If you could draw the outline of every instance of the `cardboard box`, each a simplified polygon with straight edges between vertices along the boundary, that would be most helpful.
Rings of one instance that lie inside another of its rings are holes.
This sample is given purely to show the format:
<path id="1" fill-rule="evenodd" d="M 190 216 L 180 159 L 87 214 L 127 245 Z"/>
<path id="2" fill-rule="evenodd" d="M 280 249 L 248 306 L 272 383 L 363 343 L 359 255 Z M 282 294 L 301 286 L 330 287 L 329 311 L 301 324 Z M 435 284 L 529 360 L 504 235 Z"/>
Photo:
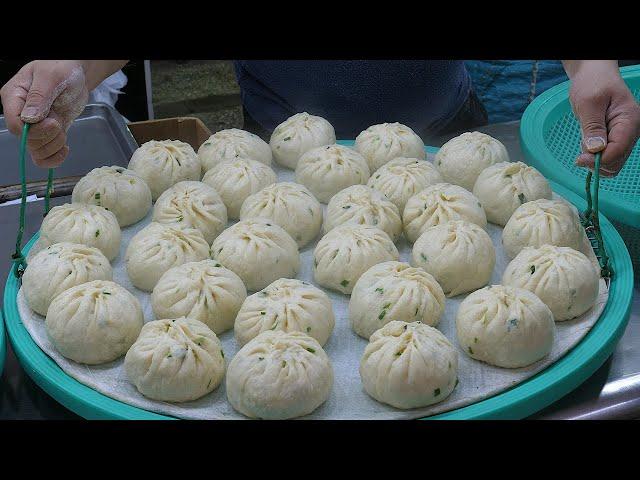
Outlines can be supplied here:
<path id="1" fill-rule="evenodd" d="M 139 145 L 151 140 L 179 140 L 190 144 L 197 153 L 198 148 L 213 134 L 199 118 L 193 117 L 176 117 L 171 118 L 129 123 L 128 127 Z"/>

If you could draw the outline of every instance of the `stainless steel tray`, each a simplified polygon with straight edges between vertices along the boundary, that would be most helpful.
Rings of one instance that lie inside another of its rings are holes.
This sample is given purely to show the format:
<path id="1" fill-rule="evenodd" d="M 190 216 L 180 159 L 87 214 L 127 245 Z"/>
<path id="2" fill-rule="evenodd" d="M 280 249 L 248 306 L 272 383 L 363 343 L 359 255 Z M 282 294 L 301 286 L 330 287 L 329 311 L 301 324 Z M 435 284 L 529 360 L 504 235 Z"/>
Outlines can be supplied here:
<path id="1" fill-rule="evenodd" d="M 104 104 L 88 104 L 83 112 L 73 123 L 67 133 L 70 150 L 68 158 L 54 173 L 57 178 L 72 176 L 83 175 L 94 168 L 105 165 L 117 165 L 126 166 L 132 154 L 139 146 L 127 126 L 123 117 L 111 106 Z M 7 130 L 4 116 L 0 116 L 0 160 L 2 164 L 2 170 L 0 174 L 0 186 L 12 185 L 20 183 L 18 158 L 19 139 Z M 48 170 L 37 167 L 29 158 L 26 167 L 27 182 L 46 180 Z"/>

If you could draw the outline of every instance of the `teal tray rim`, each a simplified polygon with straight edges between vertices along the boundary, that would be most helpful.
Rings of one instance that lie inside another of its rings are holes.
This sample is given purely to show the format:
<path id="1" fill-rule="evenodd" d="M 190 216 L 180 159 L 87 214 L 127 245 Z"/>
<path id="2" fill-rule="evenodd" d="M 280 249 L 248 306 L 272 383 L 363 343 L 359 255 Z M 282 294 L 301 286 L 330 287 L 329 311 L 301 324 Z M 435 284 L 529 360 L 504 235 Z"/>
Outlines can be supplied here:
<path id="1" fill-rule="evenodd" d="M 6 357 L 6 335 L 4 323 L 4 315 L 1 308 L 0 311 L 0 378 L 2 375 L 5 361 Z"/>
<path id="2" fill-rule="evenodd" d="M 547 90 L 534 99 L 525 110 L 521 119 L 520 128 L 520 142 L 523 153 L 528 163 L 540 170 L 548 179 L 568 188 L 582 198 L 586 195 L 584 180 L 571 174 L 566 168 L 558 168 L 559 164 L 547 146 L 543 137 L 547 120 L 556 114 L 558 109 L 563 109 L 563 113 L 567 111 L 565 106 L 569 101 L 569 94 L 570 82 L 566 81 Z M 611 192 L 600 190 L 599 197 L 599 209 L 602 214 L 612 219 L 640 229 L 640 208 L 635 204 Z M 623 79 L 640 76 L 640 64 L 619 68 Z"/>
<path id="3" fill-rule="evenodd" d="M 526 417 L 542 409 L 573 390 L 595 372 L 610 355 L 624 331 L 629 319 L 633 292 L 633 268 L 629 254 L 621 237 L 611 223 L 602 215 L 601 227 L 615 273 L 610 285 L 610 295 L 609 300 L 599 320 L 581 342 L 551 366 L 522 383 L 494 396 L 468 406 L 426 418 L 424 419 L 513 419 Z M 84 418 L 93 419 L 123 419 L 154 420 L 175 418 L 151 412 L 119 402 L 88 387 L 69 376 L 48 356 L 35 343 L 21 322 L 17 306 L 18 281 L 10 271 L 7 279 L 4 298 L 7 332 L 14 351 L 25 371 L 38 385 L 61 404 Z M 586 202 L 568 189 L 551 182 L 552 189 L 582 210 L 586 207 Z M 39 237 L 37 232 L 24 247 L 25 255 Z M 351 145 L 354 141 L 340 141 L 345 145 Z M 438 149 L 430 146 L 427 150 L 432 153 Z"/>

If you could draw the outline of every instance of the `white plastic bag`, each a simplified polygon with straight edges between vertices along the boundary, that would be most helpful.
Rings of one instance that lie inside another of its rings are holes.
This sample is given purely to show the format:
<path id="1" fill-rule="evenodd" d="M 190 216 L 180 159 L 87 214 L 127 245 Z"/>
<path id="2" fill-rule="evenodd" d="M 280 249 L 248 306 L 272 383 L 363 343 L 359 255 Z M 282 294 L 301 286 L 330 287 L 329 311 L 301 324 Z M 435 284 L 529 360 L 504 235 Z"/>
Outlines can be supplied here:
<path id="1" fill-rule="evenodd" d="M 92 91 L 90 92 L 89 101 L 88 103 L 104 103 L 114 107 L 118 97 L 118 95 L 122 94 L 121 90 L 127 83 L 127 76 L 120 70 L 107 78 Z"/>

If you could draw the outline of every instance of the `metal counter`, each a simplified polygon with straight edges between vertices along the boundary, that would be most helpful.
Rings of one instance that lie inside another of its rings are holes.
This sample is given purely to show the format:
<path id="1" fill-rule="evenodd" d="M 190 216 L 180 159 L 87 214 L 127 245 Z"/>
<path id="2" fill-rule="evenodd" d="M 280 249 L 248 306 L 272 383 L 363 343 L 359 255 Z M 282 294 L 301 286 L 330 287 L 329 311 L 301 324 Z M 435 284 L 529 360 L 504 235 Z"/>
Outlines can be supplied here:
<path id="1" fill-rule="evenodd" d="M 577 389 L 546 409 L 531 417 L 537 419 L 640 419 L 640 299 L 639 276 L 637 271 L 631 317 L 626 330 L 614 353 L 594 375 Z M 0 382 L 0 419 L 68 419 L 79 418 L 56 402 L 37 386 L 20 367 L 8 342 L 6 363 Z M 19 205 L 0 207 L 0 258 L 5 258 L 0 263 L 1 286 L 0 293 L 4 292 L 4 282 L 10 268 L 10 256 L 15 246 L 15 234 L 17 230 Z M 518 121 L 492 125 L 479 129 L 501 140 L 507 148 L 513 161 L 522 160 L 518 135 Z M 42 219 L 42 202 L 28 203 L 25 239 L 29 239 L 39 227 Z M 86 170 L 100 165 L 100 158 L 87 159 Z M 52 199 L 52 205 L 57 205 L 70 201 L 69 197 Z M 434 145 L 440 145 L 455 134 L 434 140 Z"/>

